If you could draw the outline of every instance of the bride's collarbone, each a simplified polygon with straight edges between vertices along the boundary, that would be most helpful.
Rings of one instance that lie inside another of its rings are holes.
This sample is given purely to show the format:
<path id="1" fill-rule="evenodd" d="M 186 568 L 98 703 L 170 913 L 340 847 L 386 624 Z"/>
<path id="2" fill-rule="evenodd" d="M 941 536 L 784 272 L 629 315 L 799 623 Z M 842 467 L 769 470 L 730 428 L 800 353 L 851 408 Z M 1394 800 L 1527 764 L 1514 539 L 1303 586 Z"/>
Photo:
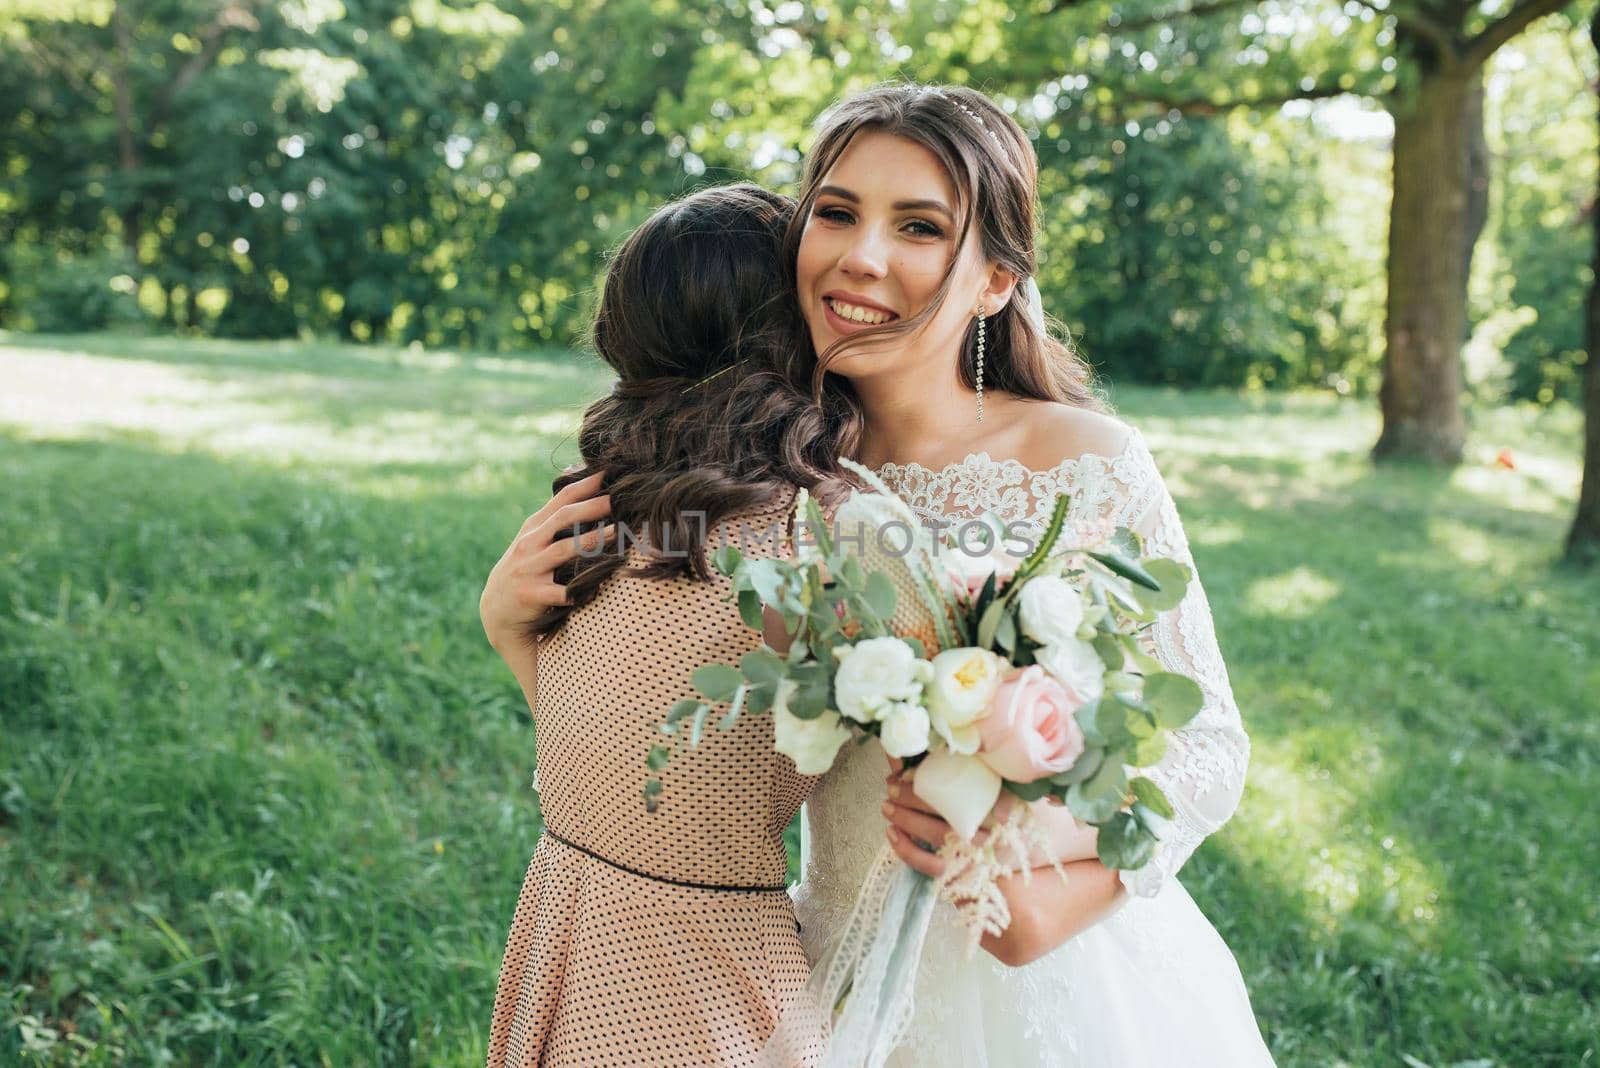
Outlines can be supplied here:
<path id="1" fill-rule="evenodd" d="M 989 406 L 983 424 L 953 424 L 950 433 L 934 443 L 910 451 L 915 455 L 885 455 L 872 465 L 877 470 L 891 464 L 939 472 L 964 467 L 973 458 L 986 458 L 996 463 L 1016 462 L 1029 471 L 1050 471 L 1066 460 L 1092 455 L 1113 458 L 1121 455 L 1134 430 L 1114 416 L 1062 403 L 1002 395 L 1003 399 Z"/>

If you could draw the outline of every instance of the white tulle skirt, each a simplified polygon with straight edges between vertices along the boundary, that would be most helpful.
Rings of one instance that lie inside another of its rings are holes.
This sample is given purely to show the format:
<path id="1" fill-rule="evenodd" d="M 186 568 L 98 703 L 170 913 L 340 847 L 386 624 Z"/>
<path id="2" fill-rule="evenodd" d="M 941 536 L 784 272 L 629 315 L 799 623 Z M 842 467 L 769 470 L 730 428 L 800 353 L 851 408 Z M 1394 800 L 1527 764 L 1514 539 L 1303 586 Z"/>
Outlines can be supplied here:
<path id="1" fill-rule="evenodd" d="M 1117 912 L 1041 959 L 1021 968 L 1007 967 L 981 951 L 965 957 L 965 934 L 947 904 L 938 904 L 926 937 L 907 1036 L 886 1063 L 894 1068 L 1247 1068 L 1273 1064 L 1258 1027 L 1239 968 L 1227 946 L 1178 880 L 1170 878 L 1154 898 L 1129 897 Z M 803 886 L 795 895 L 808 955 L 815 964 L 830 946 L 827 916 L 838 917 L 837 908 L 815 908 Z"/>

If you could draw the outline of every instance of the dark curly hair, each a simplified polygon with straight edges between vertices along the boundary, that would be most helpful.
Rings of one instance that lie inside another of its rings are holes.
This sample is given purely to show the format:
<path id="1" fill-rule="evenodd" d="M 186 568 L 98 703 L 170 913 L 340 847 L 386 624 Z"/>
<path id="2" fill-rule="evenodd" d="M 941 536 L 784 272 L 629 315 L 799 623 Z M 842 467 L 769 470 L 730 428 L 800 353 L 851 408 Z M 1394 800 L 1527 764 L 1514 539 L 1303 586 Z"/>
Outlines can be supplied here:
<path id="1" fill-rule="evenodd" d="M 814 360 L 792 293 L 792 274 L 782 259 L 782 239 L 795 205 L 792 200 L 749 183 L 705 189 L 662 207 L 626 239 L 610 262 L 593 331 L 594 348 L 619 377 L 609 394 L 587 408 L 578 438 L 584 466 L 555 480 L 555 490 L 599 470 L 611 499 L 611 518 L 643 538 L 647 546 L 671 546 L 675 556 L 651 548 L 636 573 L 650 578 L 711 577 L 704 536 L 722 519 L 767 508 L 796 487 L 805 487 L 826 504 L 836 502 L 851 485 L 839 466 L 838 425 L 811 394 Z M 611 550 L 564 565 L 555 578 L 567 586 L 569 603 L 552 607 L 527 627 L 530 639 L 552 634 L 626 562 L 622 552 Z"/>

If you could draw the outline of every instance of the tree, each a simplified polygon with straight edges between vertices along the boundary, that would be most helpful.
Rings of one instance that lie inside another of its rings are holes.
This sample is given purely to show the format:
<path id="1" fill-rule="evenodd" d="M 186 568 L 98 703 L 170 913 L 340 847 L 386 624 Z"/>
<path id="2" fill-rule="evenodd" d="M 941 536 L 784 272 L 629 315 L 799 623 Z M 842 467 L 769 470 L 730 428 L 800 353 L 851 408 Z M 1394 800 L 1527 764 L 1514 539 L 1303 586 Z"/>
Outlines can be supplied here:
<path id="1" fill-rule="evenodd" d="M 1358 94 L 1379 100 L 1395 119 L 1383 381 L 1380 397 L 1384 428 L 1373 450 L 1374 459 L 1417 459 L 1444 464 L 1458 463 L 1464 442 L 1460 349 L 1467 335 L 1466 282 L 1472 247 L 1485 218 L 1487 180 L 1482 128 L 1482 69 L 1489 58 L 1537 19 L 1562 9 L 1570 0 L 1516 0 L 1497 13 L 1471 0 L 1364 0 L 1333 4 L 1265 5 L 1253 0 L 1195 0 L 1181 7 L 1100 0 L 1058 0 L 1014 32 L 1035 61 L 1014 69 L 1008 81 L 1042 83 L 1065 69 L 1093 70 L 1103 106 L 1125 115 L 1145 111 L 1209 114 L 1242 107 L 1277 107 L 1288 101 Z M 1181 69 L 1148 60 L 1189 42 L 1202 42 Z M 1061 29 L 1050 30 L 1047 23 L 1065 15 Z"/>
<path id="2" fill-rule="evenodd" d="M 1586 310 L 1585 343 L 1587 353 L 1584 394 L 1585 430 L 1584 474 L 1576 515 L 1567 540 L 1566 552 L 1569 560 L 1590 565 L 1600 564 L 1600 191 L 1591 204 L 1589 214 L 1594 236 L 1594 258 L 1595 274 L 1590 286 Z M 1600 55 L 1600 14 L 1596 14 L 1590 25 L 1591 41 Z M 1600 102 L 1600 81 L 1596 82 L 1596 97 Z"/>

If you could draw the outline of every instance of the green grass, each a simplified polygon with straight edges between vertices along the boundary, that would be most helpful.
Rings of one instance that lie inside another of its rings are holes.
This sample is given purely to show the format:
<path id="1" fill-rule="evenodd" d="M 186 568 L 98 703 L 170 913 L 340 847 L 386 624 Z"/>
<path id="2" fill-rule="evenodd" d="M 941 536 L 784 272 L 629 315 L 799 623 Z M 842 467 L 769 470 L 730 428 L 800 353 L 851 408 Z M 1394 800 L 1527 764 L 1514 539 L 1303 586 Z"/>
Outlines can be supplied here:
<path id="1" fill-rule="evenodd" d="M 483 642 L 475 611 L 482 576 L 567 458 L 581 405 L 605 387 L 595 366 L 563 352 L 512 360 L 348 347 L 0 336 L 0 902 L 0 1064 L 480 1064 L 502 941 L 538 825 L 531 724 L 515 683 Z M 1270 1045 L 1282 1065 L 1574 1065 L 1594 1062 L 1600 1025 L 1600 896 L 1593 887 L 1600 828 L 1600 581 L 1553 565 L 1577 488 L 1578 421 L 1571 411 L 1478 413 L 1470 461 L 1453 474 L 1369 467 L 1362 457 L 1377 428 L 1370 406 L 1311 396 L 1257 397 L 1120 390 L 1122 413 L 1144 429 L 1183 508 L 1255 750 L 1240 814 L 1192 860 L 1184 879 L 1237 955 Z M 1513 449 L 1515 471 L 1492 463 L 1500 447 Z"/>

